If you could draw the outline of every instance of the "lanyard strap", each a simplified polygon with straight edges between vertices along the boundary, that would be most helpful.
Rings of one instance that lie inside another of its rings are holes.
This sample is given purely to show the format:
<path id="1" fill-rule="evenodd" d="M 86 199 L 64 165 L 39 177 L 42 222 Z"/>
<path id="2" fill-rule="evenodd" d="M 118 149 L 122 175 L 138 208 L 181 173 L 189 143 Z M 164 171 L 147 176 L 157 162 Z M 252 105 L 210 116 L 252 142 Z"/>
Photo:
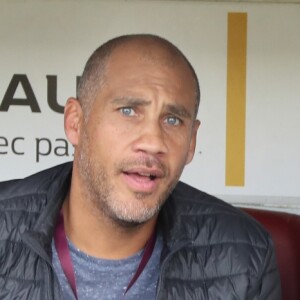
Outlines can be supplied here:
<path id="1" fill-rule="evenodd" d="M 74 268 L 71 257 L 66 236 L 64 228 L 64 219 L 62 211 L 60 211 L 58 221 L 54 233 L 54 241 L 57 253 L 64 273 L 69 283 L 74 294 L 76 300 L 78 300 L 75 275 Z M 143 255 L 138 267 L 127 288 L 124 293 L 124 296 L 134 284 L 146 266 L 152 254 L 155 245 L 156 237 L 156 230 L 154 230 L 144 249 Z"/>

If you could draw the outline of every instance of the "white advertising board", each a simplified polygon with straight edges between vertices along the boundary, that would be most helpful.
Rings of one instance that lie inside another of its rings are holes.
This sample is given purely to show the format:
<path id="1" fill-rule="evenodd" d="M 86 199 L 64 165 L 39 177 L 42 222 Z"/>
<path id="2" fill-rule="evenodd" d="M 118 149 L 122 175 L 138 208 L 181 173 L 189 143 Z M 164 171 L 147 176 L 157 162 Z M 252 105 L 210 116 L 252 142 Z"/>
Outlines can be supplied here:
<path id="1" fill-rule="evenodd" d="M 182 180 L 196 187 L 234 202 L 293 208 L 300 208 L 300 60 L 300 6 L 296 4 L 227 3 L 221 2 L 209 3 L 193 1 L 22 1 L 1 1 L 0 22 L 0 181 L 19 178 L 43 169 L 72 159 L 73 148 L 66 140 L 63 129 L 63 106 L 68 96 L 75 96 L 77 76 L 81 74 L 85 61 L 94 49 L 107 40 L 118 35 L 132 33 L 153 33 L 169 39 L 185 53 L 198 73 L 201 89 L 201 104 L 198 116 L 202 123 L 198 137 L 198 143 L 194 160 L 184 171 Z M 247 74 L 246 119 L 245 183 L 242 187 L 225 186 L 226 105 L 227 39 L 227 20 L 229 12 L 247 12 Z"/>

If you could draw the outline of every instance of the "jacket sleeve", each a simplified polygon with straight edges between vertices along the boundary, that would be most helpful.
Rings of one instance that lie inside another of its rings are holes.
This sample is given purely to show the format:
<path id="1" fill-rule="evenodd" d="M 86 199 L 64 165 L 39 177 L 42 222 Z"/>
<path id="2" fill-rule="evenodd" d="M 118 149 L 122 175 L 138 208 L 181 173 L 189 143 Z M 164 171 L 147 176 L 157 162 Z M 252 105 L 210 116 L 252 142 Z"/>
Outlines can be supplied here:
<path id="1" fill-rule="evenodd" d="M 258 276 L 258 279 L 253 287 L 249 292 L 247 299 L 260 300 L 282 300 L 281 289 L 280 277 L 279 272 L 277 265 L 274 246 L 272 241 L 269 237 L 268 249 L 260 276 Z"/>

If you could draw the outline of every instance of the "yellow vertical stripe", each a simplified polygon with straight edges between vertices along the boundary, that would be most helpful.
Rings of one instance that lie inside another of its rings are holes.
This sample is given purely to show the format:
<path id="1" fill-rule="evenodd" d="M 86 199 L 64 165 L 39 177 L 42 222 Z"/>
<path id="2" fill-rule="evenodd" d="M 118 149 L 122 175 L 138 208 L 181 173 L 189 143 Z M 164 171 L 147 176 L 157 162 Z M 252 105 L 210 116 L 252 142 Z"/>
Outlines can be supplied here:
<path id="1" fill-rule="evenodd" d="M 228 13 L 228 33 L 227 56 L 227 103 L 226 126 L 226 186 L 244 186 L 245 178 L 245 125 L 246 103 L 246 77 L 247 33 L 247 13 Z"/>

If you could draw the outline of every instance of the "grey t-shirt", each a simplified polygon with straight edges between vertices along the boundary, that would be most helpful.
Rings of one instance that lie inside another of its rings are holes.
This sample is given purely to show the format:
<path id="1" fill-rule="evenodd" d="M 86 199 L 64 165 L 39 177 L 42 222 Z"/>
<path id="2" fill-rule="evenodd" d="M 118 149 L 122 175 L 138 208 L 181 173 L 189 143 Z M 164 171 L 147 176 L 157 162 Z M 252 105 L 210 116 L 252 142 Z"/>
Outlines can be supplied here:
<path id="1" fill-rule="evenodd" d="M 78 299 L 101 300 L 121 299 L 132 300 L 142 299 L 145 300 L 151 300 L 155 299 L 157 284 L 159 275 L 160 257 L 163 243 L 161 235 L 158 234 L 153 252 L 145 268 L 137 280 L 124 297 L 123 295 L 128 285 L 135 273 L 141 260 L 143 254 L 143 250 L 128 258 L 120 260 L 111 260 L 95 258 L 84 253 L 78 249 L 69 241 L 68 242 L 72 260 L 75 271 L 76 283 Z M 65 300 L 75 300 L 73 293 L 63 271 L 53 241 L 52 246 L 53 254 L 52 258 L 54 269 L 59 280 L 63 294 Z"/>

